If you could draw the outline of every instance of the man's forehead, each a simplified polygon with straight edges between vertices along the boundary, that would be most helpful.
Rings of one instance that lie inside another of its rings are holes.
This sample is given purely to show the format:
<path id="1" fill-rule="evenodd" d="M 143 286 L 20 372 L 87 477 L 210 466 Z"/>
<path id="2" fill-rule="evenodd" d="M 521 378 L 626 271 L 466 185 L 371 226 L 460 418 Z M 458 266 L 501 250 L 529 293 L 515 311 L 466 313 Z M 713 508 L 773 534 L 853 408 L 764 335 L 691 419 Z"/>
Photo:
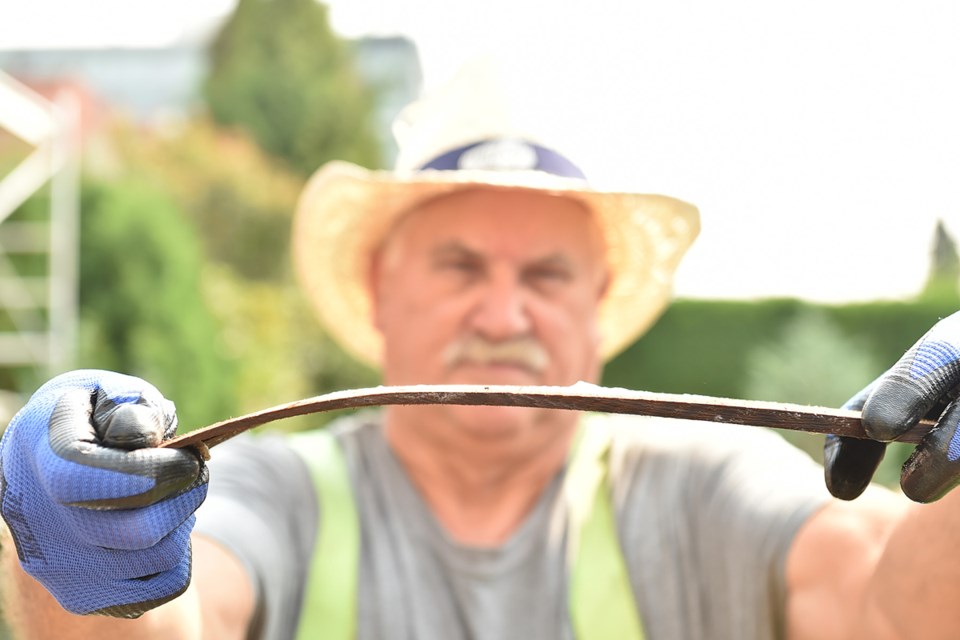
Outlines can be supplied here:
<path id="1" fill-rule="evenodd" d="M 520 237 L 547 242 L 564 238 L 583 240 L 584 236 L 602 236 L 600 230 L 587 206 L 575 197 L 531 190 L 477 187 L 463 189 L 425 200 L 407 210 L 385 237 L 385 244 L 394 236 L 411 232 L 424 239 L 443 241 L 453 238 L 476 239 L 478 234 L 505 239 Z"/>
<path id="2" fill-rule="evenodd" d="M 399 265 L 411 259 L 428 259 L 448 257 L 453 249 L 470 254 L 474 257 L 528 265 L 562 257 L 565 264 L 578 264 L 585 268 L 595 267 L 603 271 L 607 268 L 606 244 L 603 235 L 592 214 L 582 202 L 573 198 L 529 190 L 492 189 L 466 189 L 428 200 L 409 210 L 384 239 L 378 252 L 382 265 Z"/>

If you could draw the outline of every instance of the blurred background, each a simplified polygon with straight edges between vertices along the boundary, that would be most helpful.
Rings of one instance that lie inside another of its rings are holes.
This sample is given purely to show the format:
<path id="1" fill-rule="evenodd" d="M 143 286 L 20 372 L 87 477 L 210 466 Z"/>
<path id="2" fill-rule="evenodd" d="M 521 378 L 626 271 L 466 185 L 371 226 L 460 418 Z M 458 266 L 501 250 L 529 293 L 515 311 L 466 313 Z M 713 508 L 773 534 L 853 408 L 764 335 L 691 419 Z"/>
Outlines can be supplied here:
<path id="1" fill-rule="evenodd" d="M 960 57 L 960 8 L 951 0 L 916 3 L 859 0 L 765 3 L 758 0 L 522 3 L 505 0 L 470 3 L 433 0 L 140 0 L 34 0 L 0 6 L 0 427 L 45 378 L 70 367 L 110 368 L 145 377 L 177 403 L 184 429 L 325 391 L 376 384 L 376 374 L 349 359 L 320 331 L 292 282 L 288 253 L 289 222 L 301 185 L 319 164 L 338 157 L 372 167 L 391 167 L 395 152 L 389 124 L 405 103 L 447 80 L 467 61 L 486 56 L 504 67 L 540 137 L 578 162 L 597 186 L 668 194 L 696 203 L 703 213 L 703 233 L 677 276 L 677 302 L 650 332 L 609 365 L 604 383 L 623 387 L 838 406 L 888 366 L 937 320 L 960 307 L 960 179 L 960 94 L 954 77 Z M 894 448 L 880 477 L 893 482 L 905 451 Z M 793 439 L 818 458 L 820 440 Z M 273 427 L 293 429 L 321 422 L 318 417 Z"/>
<path id="2" fill-rule="evenodd" d="M 934 321 L 960 308 L 960 129 L 958 84 L 960 6 L 952 0 L 810 0 L 788 2 L 669 0 L 526 3 L 504 0 L 475 3 L 433 0 L 113 0 L 0 2 L 0 428 L 43 380 L 66 368 L 111 368 L 147 378 L 177 403 L 184 429 L 313 394 L 377 384 L 376 373 L 352 361 L 320 331 L 293 283 L 287 250 L 291 214 L 303 183 L 319 164 L 338 157 L 372 167 L 390 167 L 396 152 L 389 124 L 405 103 L 449 79 L 463 64 L 482 56 L 500 64 L 542 139 L 574 159 L 597 186 L 665 194 L 692 201 L 702 209 L 703 233 L 677 275 L 677 301 L 650 332 L 608 365 L 604 383 L 630 388 L 838 406 L 897 359 Z M 893 486 L 908 448 L 892 446 L 878 477 Z M 818 459 L 821 439 L 786 435 Z M 328 415 L 273 425 L 291 430 L 322 423 Z"/>

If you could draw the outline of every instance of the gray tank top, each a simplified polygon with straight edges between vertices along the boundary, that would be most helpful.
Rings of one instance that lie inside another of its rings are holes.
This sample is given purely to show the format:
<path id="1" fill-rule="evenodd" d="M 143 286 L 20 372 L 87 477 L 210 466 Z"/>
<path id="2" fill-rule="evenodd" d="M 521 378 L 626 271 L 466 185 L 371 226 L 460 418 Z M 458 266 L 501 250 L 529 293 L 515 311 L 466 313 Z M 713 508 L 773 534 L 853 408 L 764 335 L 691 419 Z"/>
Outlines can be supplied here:
<path id="1" fill-rule="evenodd" d="M 611 415 L 615 433 L 610 474 L 619 534 L 647 640 L 695 639 L 764 640 L 783 637 L 785 596 L 784 569 L 786 555 L 796 530 L 827 498 L 820 467 L 772 433 L 757 429 Z M 550 640 L 573 638 L 568 613 L 565 549 L 567 519 L 559 493 L 562 472 L 548 487 L 523 523 L 503 546 L 478 548 L 459 544 L 438 523 L 384 440 L 378 412 L 345 417 L 332 426 L 344 448 L 362 525 L 358 639 L 477 640 L 498 639 Z M 197 531 L 221 542 L 238 556 L 253 579 L 259 602 L 253 638 L 285 640 L 294 636 L 317 527 L 323 523 L 308 470 L 282 437 L 264 435 L 234 440 L 212 451 L 210 496 L 198 514 Z"/>

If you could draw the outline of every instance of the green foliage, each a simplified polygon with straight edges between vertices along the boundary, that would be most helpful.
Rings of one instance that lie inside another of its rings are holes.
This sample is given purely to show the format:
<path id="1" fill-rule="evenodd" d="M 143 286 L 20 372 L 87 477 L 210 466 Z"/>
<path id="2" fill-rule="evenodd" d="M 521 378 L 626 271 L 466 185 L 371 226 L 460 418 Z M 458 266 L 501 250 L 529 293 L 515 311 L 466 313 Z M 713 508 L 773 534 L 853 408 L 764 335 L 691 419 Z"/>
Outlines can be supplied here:
<path id="1" fill-rule="evenodd" d="M 691 393 L 739 398 L 744 389 L 749 345 L 774 339 L 783 324 L 806 304 L 795 300 L 771 300 L 760 304 L 722 301 L 680 301 L 675 302 L 648 333 L 608 364 L 603 380 L 610 385 L 661 392 Z"/>
<path id="2" fill-rule="evenodd" d="M 751 397 L 775 401 L 840 405 L 897 360 L 921 336 L 941 318 L 957 310 L 960 305 L 950 294 L 936 297 L 925 296 L 910 302 L 878 302 L 839 306 L 821 306 L 794 300 L 769 300 L 754 302 L 677 301 L 645 336 L 608 364 L 603 381 L 608 385 L 662 392 L 690 393 L 737 398 Z M 911 448 L 906 445 L 891 446 L 877 479 L 891 485 L 897 482 L 899 467 Z M 819 459 L 822 438 L 791 434 L 786 436 Z"/>
<path id="3" fill-rule="evenodd" d="M 263 153 L 249 136 L 217 129 L 207 118 L 196 118 L 184 124 L 176 133 L 158 136 L 119 127 L 113 133 L 127 172 L 153 184 L 171 195 L 198 232 L 206 259 L 227 267 L 243 278 L 253 281 L 281 281 L 289 275 L 288 253 L 291 216 L 304 181 L 302 177 L 280 166 Z"/>
<path id="4" fill-rule="evenodd" d="M 788 320 L 775 340 L 757 345 L 748 352 L 744 397 L 748 399 L 765 400 L 835 407 L 840 406 L 883 370 L 873 353 L 857 340 L 846 335 L 821 310 L 805 309 Z"/>
<path id="5" fill-rule="evenodd" d="M 355 71 L 349 47 L 331 31 L 326 7 L 315 0 L 240 0 L 234 13 L 217 36 L 210 50 L 211 68 L 204 90 L 213 117 L 220 124 L 245 130 L 269 153 L 288 162 L 297 171 L 306 176 L 327 160 L 342 159 L 373 167 L 379 165 L 379 146 L 372 127 L 373 96 Z"/>
<path id="6" fill-rule="evenodd" d="M 821 309 L 804 309 L 788 321 L 775 341 L 757 345 L 750 352 L 747 364 L 747 377 L 743 396 L 748 399 L 767 400 L 828 407 L 839 407 L 870 381 L 878 376 L 890 362 L 881 363 L 860 337 L 846 334 Z M 913 447 L 892 444 L 876 476 L 877 481 L 895 486 L 899 478 L 899 468 Z M 822 464 L 823 437 L 784 430 L 780 434 Z"/>
<path id="7" fill-rule="evenodd" d="M 272 161 L 246 136 L 219 130 L 202 117 L 161 135 L 118 125 L 111 132 L 112 161 L 97 183 L 88 179 L 83 184 L 79 366 L 120 370 L 147 378 L 178 404 L 183 427 L 199 426 L 236 414 L 327 391 L 376 384 L 378 374 L 352 360 L 323 333 L 292 277 L 288 252 L 291 216 L 304 179 Z M 27 368 L 0 368 L 0 387 L 28 393 L 44 382 L 45 372 Z M 16 213 L 19 219 L 44 215 L 47 199 L 38 195 Z M 284 429 L 316 425 L 326 419 L 313 417 L 276 425 Z"/>
<path id="8" fill-rule="evenodd" d="M 376 385 L 377 374 L 352 360 L 324 334 L 298 288 L 291 283 L 283 284 L 245 281 L 227 269 L 219 268 L 210 273 L 206 294 L 223 328 L 223 338 L 228 350 L 240 364 L 237 373 L 237 387 L 241 399 L 239 412 L 253 411 L 283 402 L 331 391 Z M 324 423 L 329 416 L 323 415 L 290 420 L 269 427 L 276 429 L 295 430 Z"/>
<path id="9" fill-rule="evenodd" d="M 328 391 L 374 384 L 378 376 L 350 358 L 323 333 L 293 278 L 288 250 L 291 218 L 304 179 L 272 161 L 245 135 L 217 130 L 207 119 L 196 119 L 174 134 L 155 136 L 118 128 L 115 135 L 126 172 L 169 193 L 202 241 L 207 263 L 204 269 L 202 295 L 215 318 L 225 353 L 235 365 L 233 395 L 238 402 L 233 413 L 252 411 L 283 402 Z M 325 417 L 313 417 L 276 424 L 270 428 L 293 429 L 322 422 Z"/>
<path id="10" fill-rule="evenodd" d="M 0 277 L 46 278 L 49 272 L 49 256 L 45 250 L 38 253 L 14 251 L 12 246 L 0 246 Z M 45 332 L 49 325 L 48 312 L 46 308 L 7 308 L 0 305 L 0 332 Z M 0 389 L 15 390 L 24 393 L 31 391 L 45 379 L 46 371 L 38 372 L 36 367 L 28 365 L 0 367 Z M 31 197 L 5 220 L 4 224 L 43 221 L 49 217 L 50 199 L 50 187 L 46 186 Z M 33 292 L 39 302 L 45 300 L 46 292 L 42 289 Z"/>
<path id="11" fill-rule="evenodd" d="M 232 364 L 221 347 L 217 325 L 202 295 L 202 255 L 194 232 L 170 199 L 155 188 L 132 179 L 108 184 L 89 183 L 84 186 L 82 200 L 80 294 L 81 316 L 79 366 L 122 371 L 148 379 L 177 404 L 182 429 L 197 427 L 223 418 L 234 406 Z"/>
<path id="12" fill-rule="evenodd" d="M 750 302 L 691 300 L 677 300 L 650 331 L 607 365 L 604 378 L 606 384 L 660 392 L 693 393 L 743 398 L 747 387 L 750 355 L 755 346 L 779 342 L 787 325 L 799 315 L 813 311 L 821 313 L 843 334 L 873 354 L 880 367 L 890 366 L 939 319 L 957 310 L 959 304 L 950 297 L 930 298 L 925 297 L 914 301 L 876 302 L 837 306 L 823 306 L 790 299 L 774 299 Z M 867 379 L 855 389 L 847 390 L 849 396 L 871 380 Z"/>
<path id="13" fill-rule="evenodd" d="M 951 296 L 960 302 L 960 257 L 958 253 L 956 241 L 949 235 L 942 220 L 939 220 L 935 231 L 929 276 L 922 295 L 928 297 Z"/>

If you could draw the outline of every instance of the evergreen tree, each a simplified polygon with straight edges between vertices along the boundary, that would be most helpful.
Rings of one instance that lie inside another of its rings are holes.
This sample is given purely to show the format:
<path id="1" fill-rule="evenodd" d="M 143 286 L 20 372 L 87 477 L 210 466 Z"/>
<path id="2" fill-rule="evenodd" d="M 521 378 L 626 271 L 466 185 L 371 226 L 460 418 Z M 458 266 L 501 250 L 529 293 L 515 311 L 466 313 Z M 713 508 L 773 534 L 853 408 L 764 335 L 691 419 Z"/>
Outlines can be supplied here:
<path id="1" fill-rule="evenodd" d="M 955 240 L 949 235 L 942 220 L 938 220 L 934 236 L 930 271 L 923 295 L 928 297 L 947 296 L 954 298 L 960 297 L 960 258 Z"/>
<path id="2" fill-rule="evenodd" d="M 332 159 L 343 159 L 373 168 L 380 164 L 377 138 L 373 129 L 373 94 L 356 72 L 349 45 L 333 33 L 329 25 L 327 8 L 315 0 L 240 0 L 235 11 L 214 40 L 210 52 L 211 71 L 203 89 L 213 117 L 220 124 L 245 129 L 268 153 L 285 160 L 301 174 L 308 175 L 321 164 Z"/>
<path id="3" fill-rule="evenodd" d="M 81 314 L 78 367 L 111 369 L 135 375 L 152 382 L 177 405 L 181 431 L 211 423 L 233 413 L 236 400 L 234 393 L 234 363 L 226 355 L 218 324 L 203 295 L 203 259 L 197 235 L 176 206 L 163 191 L 136 178 L 108 183 L 85 181 L 82 193 L 80 288 L 79 302 Z"/>

